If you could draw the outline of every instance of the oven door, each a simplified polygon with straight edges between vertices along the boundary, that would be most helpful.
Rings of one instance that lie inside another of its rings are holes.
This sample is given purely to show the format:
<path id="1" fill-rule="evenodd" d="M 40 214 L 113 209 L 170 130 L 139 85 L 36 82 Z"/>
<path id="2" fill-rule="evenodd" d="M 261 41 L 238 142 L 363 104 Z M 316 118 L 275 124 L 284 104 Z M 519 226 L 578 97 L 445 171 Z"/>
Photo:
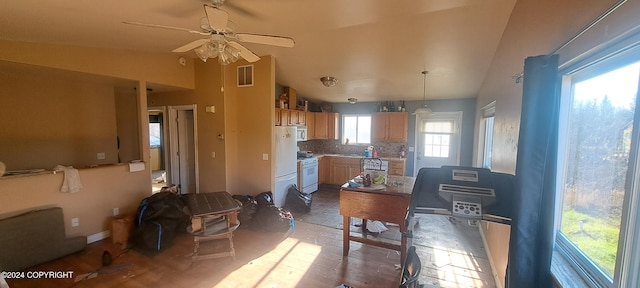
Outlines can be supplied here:
<path id="1" fill-rule="evenodd" d="M 311 193 L 317 191 L 318 187 L 318 162 L 314 162 L 309 164 L 301 163 L 300 168 L 300 176 L 299 174 L 300 179 L 299 188 L 301 192 L 306 193 Z"/>

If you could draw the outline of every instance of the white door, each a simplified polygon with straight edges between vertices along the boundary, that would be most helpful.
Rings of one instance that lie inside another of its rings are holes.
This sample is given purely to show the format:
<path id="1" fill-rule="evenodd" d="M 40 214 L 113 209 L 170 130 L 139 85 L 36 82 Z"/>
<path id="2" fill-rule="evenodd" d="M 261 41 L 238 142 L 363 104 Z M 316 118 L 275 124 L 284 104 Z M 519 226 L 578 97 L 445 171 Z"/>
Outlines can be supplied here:
<path id="1" fill-rule="evenodd" d="M 171 184 L 177 185 L 180 189 L 181 193 L 198 193 L 198 174 L 197 155 L 196 112 L 195 105 L 188 105 L 184 106 L 169 106 L 169 120 L 170 148 L 170 174 Z"/>
<path id="2" fill-rule="evenodd" d="M 459 166 L 460 143 L 462 112 L 435 112 L 428 115 L 417 115 L 416 120 L 416 156 L 414 174 L 417 175 L 419 169 L 425 167 L 434 168 L 438 168 L 445 165 L 455 166 Z"/>

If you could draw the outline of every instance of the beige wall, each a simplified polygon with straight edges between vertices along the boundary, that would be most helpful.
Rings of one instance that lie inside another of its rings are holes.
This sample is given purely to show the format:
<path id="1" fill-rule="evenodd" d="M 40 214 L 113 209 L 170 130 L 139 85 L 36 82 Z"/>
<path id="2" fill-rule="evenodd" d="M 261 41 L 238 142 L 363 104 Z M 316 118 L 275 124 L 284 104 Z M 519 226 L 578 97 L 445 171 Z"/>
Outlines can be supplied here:
<path id="1" fill-rule="evenodd" d="M 275 59 L 270 56 L 263 56 L 261 60 L 254 63 L 254 86 L 248 87 L 237 87 L 237 66 L 249 64 L 241 60 L 225 68 L 225 127 L 226 133 L 225 137 L 227 178 L 227 190 L 233 194 L 249 194 L 253 195 L 270 190 L 273 181 L 272 156 L 274 106 L 273 102 L 275 91 Z M 269 159 L 263 161 L 263 154 L 267 154 Z"/>
<path id="2" fill-rule="evenodd" d="M 78 170 L 83 189 L 76 193 L 63 193 L 59 191 L 63 180 L 63 173 L 29 176 L 21 177 L 17 176 L 0 178 L 0 218 L 40 207 L 46 207 L 57 206 L 63 208 L 66 236 L 82 235 L 87 236 L 104 231 L 109 230 L 110 221 L 114 208 L 119 208 L 121 215 L 134 215 L 140 201 L 151 194 L 148 174 L 143 171 L 130 173 L 126 164 Z M 71 219 L 75 217 L 79 218 L 80 226 L 71 228 Z"/>
<path id="3" fill-rule="evenodd" d="M 221 90 L 222 76 L 221 66 L 215 61 L 203 62 L 199 61 L 195 63 L 196 75 L 196 88 L 192 90 L 170 92 L 152 93 L 148 94 L 148 107 L 155 107 L 197 104 L 197 130 L 198 146 L 199 186 L 200 192 L 226 191 L 225 150 L 225 140 L 218 139 L 217 135 L 224 134 L 224 119 L 225 115 L 223 94 Z M 215 113 L 206 112 L 207 106 L 215 106 Z M 212 158 L 212 152 L 216 153 L 216 157 Z"/>
<path id="4" fill-rule="evenodd" d="M 193 89 L 195 81 L 193 60 L 189 59 L 185 67 L 179 65 L 175 53 L 158 54 L 5 41 L 1 39 L 0 44 L 0 103 L 1 120 L 0 144 L 13 149 L 31 149 L 36 143 L 43 144 L 36 151 L 46 156 L 30 159 L 34 153 L 27 153 L 16 160 L 6 153 L 5 147 L 0 148 L 0 161 L 7 162 L 9 171 L 24 168 L 39 168 L 52 169 L 54 164 L 85 166 L 89 164 L 117 163 L 116 135 L 121 138 L 122 161 L 148 157 L 148 143 L 139 139 L 148 139 L 148 125 L 146 92 L 147 82 L 152 82 L 151 87 L 166 89 L 171 86 Z M 106 230 L 114 208 L 119 208 L 121 214 L 134 214 L 140 201 L 151 194 L 150 171 L 147 163 L 145 171 L 129 173 L 127 165 L 107 166 L 80 170 L 80 178 L 84 187 L 81 192 L 70 194 L 59 192 L 62 182 L 62 174 L 51 174 L 0 178 L 0 214 L 6 215 L 45 206 L 58 206 L 63 208 L 67 235 L 92 235 Z M 76 228 L 69 227 L 72 216 L 80 219 L 80 226 Z M 105 152 L 107 158 L 102 163 L 96 160 L 97 151 Z M 52 160 L 51 154 L 62 154 L 62 158 Z M 47 153 L 60 145 L 65 148 Z M 74 155 L 64 154 L 73 147 Z M 21 137 L 31 142 L 24 145 Z M 134 87 L 145 97 L 139 97 Z M 6 135 L 10 126 L 12 135 Z M 49 162 L 36 162 L 44 159 Z"/>
<path id="5" fill-rule="evenodd" d="M 116 124 L 116 108 L 113 85 L 92 78 L 46 69 L 38 69 L 4 63 L 0 72 L 0 130 L 0 160 L 6 164 L 8 170 L 19 170 L 40 168 L 50 170 L 57 165 L 71 166 L 82 168 L 92 165 L 117 163 Z M 97 153 L 105 153 L 105 159 L 101 160 L 97 158 Z"/>
<path id="6" fill-rule="evenodd" d="M 586 2 L 579 0 L 557 1 L 519 0 L 516 4 L 482 88 L 478 96 L 477 105 L 478 109 L 495 100 L 496 108 L 492 156 L 492 170 L 499 172 L 515 173 L 516 160 L 522 98 L 522 84 L 517 84 L 511 79 L 512 75 L 522 72 L 525 57 L 548 54 L 579 31 L 583 27 L 617 1 L 601 1 L 591 0 Z M 640 3 L 636 1 L 629 1 L 616 11 L 570 46 L 560 51 L 561 62 L 566 61 L 629 28 L 639 24 Z M 499 278 L 504 281 L 509 239 L 509 227 L 498 224 L 484 223 L 483 227 Z"/>

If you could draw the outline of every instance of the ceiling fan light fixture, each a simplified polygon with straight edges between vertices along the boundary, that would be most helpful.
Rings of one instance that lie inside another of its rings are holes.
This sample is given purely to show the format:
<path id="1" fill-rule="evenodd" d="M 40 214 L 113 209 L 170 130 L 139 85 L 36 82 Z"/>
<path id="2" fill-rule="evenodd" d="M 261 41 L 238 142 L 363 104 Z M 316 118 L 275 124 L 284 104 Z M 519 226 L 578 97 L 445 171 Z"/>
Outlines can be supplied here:
<path id="1" fill-rule="evenodd" d="M 425 70 L 420 73 L 424 75 L 423 80 L 423 106 L 415 110 L 412 114 L 413 115 L 428 115 L 432 113 L 432 111 L 427 105 L 425 101 L 426 95 L 426 85 L 427 75 L 429 72 Z"/>
<path id="2" fill-rule="evenodd" d="M 328 87 L 332 87 L 335 86 L 338 81 L 336 78 L 329 76 L 323 76 L 325 77 L 321 77 L 320 80 L 324 86 Z"/>

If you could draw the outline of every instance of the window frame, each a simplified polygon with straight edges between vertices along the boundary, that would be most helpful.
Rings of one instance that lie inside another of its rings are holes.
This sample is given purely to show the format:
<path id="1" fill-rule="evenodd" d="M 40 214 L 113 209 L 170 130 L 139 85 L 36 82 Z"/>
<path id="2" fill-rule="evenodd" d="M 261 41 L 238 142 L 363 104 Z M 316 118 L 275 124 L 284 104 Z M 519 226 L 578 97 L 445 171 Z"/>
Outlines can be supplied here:
<path id="1" fill-rule="evenodd" d="M 341 143 L 344 145 L 367 146 L 372 144 L 371 134 L 372 130 L 372 126 L 370 125 L 369 126 L 369 132 L 370 136 L 369 141 L 370 142 L 366 143 L 357 142 L 358 129 L 359 125 L 357 123 L 356 126 L 356 142 L 352 142 L 351 139 L 349 143 L 345 143 L 346 140 L 345 135 L 345 131 L 346 131 L 345 127 L 346 123 L 345 118 L 348 117 L 356 117 L 356 122 L 358 122 L 359 117 L 369 117 L 370 119 L 370 124 L 371 122 L 372 117 L 373 119 L 373 115 L 371 114 L 361 113 L 363 114 L 345 114 L 341 115 L 342 120 L 341 122 L 342 126 L 340 138 Z"/>
<path id="2" fill-rule="evenodd" d="M 558 157 L 557 162 L 558 169 L 556 187 L 555 228 L 555 238 L 554 257 L 558 256 L 567 261 L 590 287 L 637 287 L 640 282 L 640 276 L 635 273 L 640 266 L 640 227 L 637 223 L 640 219 L 639 213 L 640 203 L 640 159 L 638 151 L 640 144 L 640 104 L 640 87 L 636 96 L 636 105 L 634 113 L 631 151 L 629 155 L 627 176 L 623 203 L 615 269 L 611 278 L 587 257 L 564 236 L 560 233 L 563 198 L 562 188 L 566 164 L 565 157 Z M 573 99 L 573 83 L 587 78 L 594 77 L 627 65 L 640 61 L 640 38 L 632 43 L 626 43 L 622 46 L 614 45 L 605 49 L 607 53 L 601 51 L 564 67 L 560 67 L 559 73 L 562 77 L 560 90 L 561 96 L 559 125 L 558 156 L 564 155 L 567 151 L 567 137 L 561 137 L 567 135 L 569 113 Z"/>

